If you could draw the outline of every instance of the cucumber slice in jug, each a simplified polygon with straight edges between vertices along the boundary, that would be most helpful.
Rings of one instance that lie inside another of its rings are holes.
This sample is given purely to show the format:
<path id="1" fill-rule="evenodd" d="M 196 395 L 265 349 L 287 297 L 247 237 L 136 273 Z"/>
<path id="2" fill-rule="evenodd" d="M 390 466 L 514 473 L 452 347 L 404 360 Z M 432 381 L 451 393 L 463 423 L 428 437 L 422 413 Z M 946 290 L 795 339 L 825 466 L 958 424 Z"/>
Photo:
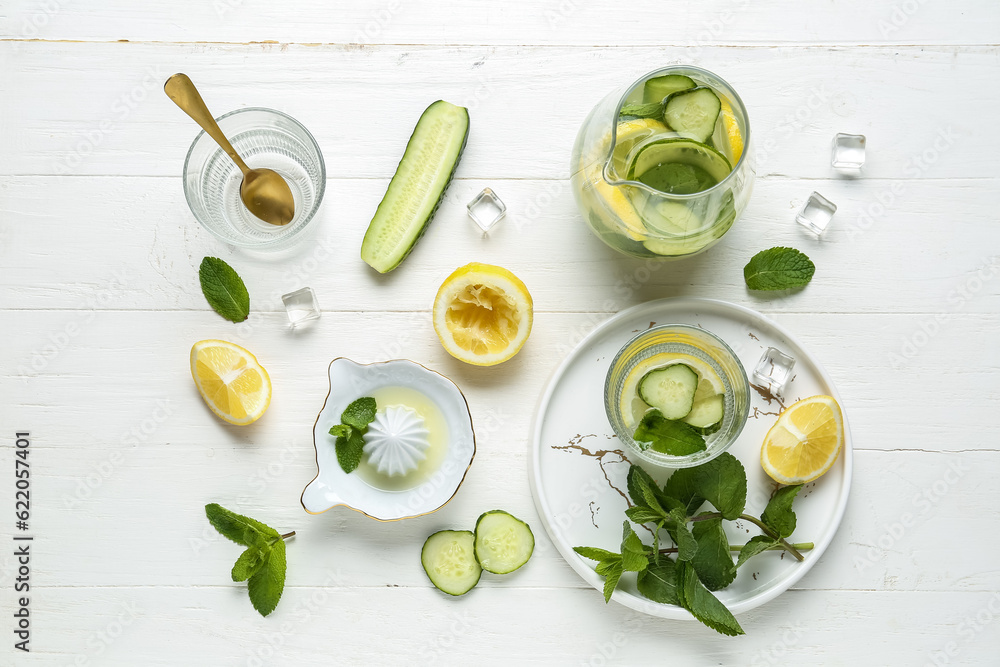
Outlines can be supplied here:
<path id="1" fill-rule="evenodd" d="M 469 126 L 468 109 L 440 100 L 431 104 L 422 114 L 413 132 L 394 175 L 365 235 L 361 249 L 361 258 L 380 273 L 385 273 L 397 267 L 409 253 L 425 231 L 436 211 L 453 176 L 467 141 Z"/>
<path id="2" fill-rule="evenodd" d="M 475 557 L 475 535 L 470 531 L 443 530 L 435 533 L 428 537 L 423 546 L 421 553 L 421 561 L 425 572 L 435 587 L 450 595 L 457 596 L 465 594 L 477 584 L 483 571 Z"/>
<path id="3" fill-rule="evenodd" d="M 724 416 L 724 395 L 716 394 L 700 400 L 695 400 L 689 413 L 683 420 L 704 435 L 708 435 L 719 430 Z"/>
<path id="4" fill-rule="evenodd" d="M 665 103 L 664 120 L 669 127 L 680 134 L 703 143 L 708 141 L 712 137 L 721 109 L 721 102 L 718 96 L 710 87 L 700 87 L 672 94 Z"/>
<path id="5" fill-rule="evenodd" d="M 688 194 L 692 192 L 673 192 L 673 188 L 685 188 L 687 182 L 671 180 L 683 177 L 687 172 L 683 174 L 672 169 L 673 165 L 683 165 L 693 168 L 691 172 L 702 179 L 709 178 L 705 182 L 710 188 L 725 178 L 732 170 L 731 164 L 720 152 L 703 143 L 683 138 L 671 138 L 649 142 L 639 148 L 632 160 L 628 173 L 629 180 L 637 180 L 669 194 Z"/>
<path id="6" fill-rule="evenodd" d="M 652 407 L 660 411 L 665 419 L 676 420 L 686 417 L 692 409 L 695 395 L 699 382 L 699 375 L 687 365 L 678 363 L 663 368 L 655 369 L 647 373 L 639 382 L 638 391 L 640 398 Z"/>
<path id="7" fill-rule="evenodd" d="M 494 574 L 507 574 L 516 570 L 525 564 L 531 557 L 534 545 L 533 534 L 528 524 L 500 509 L 483 513 L 477 521 L 475 532 L 475 558 L 483 569 Z"/>
<path id="8" fill-rule="evenodd" d="M 689 77 L 681 75 L 666 75 L 647 80 L 644 85 L 643 92 L 643 102 L 648 103 L 662 103 L 665 98 L 673 93 L 695 87 L 696 83 Z"/>

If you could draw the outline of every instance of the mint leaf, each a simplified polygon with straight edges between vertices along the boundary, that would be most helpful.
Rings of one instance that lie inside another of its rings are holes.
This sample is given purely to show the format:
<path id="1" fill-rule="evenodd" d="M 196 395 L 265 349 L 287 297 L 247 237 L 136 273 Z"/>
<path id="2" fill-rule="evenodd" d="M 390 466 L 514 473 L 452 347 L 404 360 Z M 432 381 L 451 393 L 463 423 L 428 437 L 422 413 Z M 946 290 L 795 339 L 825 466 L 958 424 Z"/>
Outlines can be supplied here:
<path id="1" fill-rule="evenodd" d="M 666 514 L 645 507 L 635 506 L 625 510 L 626 516 L 633 522 L 637 524 L 653 523 L 657 523 L 666 516 Z"/>
<path id="2" fill-rule="evenodd" d="M 732 454 L 724 453 L 710 461 L 697 467 L 676 470 L 668 480 L 664 490 L 667 494 L 684 502 L 685 497 L 690 499 L 701 498 L 707 500 L 728 520 L 733 520 L 739 517 L 745 506 L 747 490 L 747 480 L 743 466 Z"/>
<path id="3" fill-rule="evenodd" d="M 648 563 L 647 557 L 649 553 L 649 549 L 643 544 L 641 540 L 632 528 L 628 521 L 623 522 L 623 540 L 621 546 L 621 559 L 623 570 L 637 572 L 645 569 Z"/>
<path id="4" fill-rule="evenodd" d="M 273 546 L 263 564 L 248 580 L 248 590 L 251 602 L 256 610 L 263 616 L 270 614 L 276 607 L 281 597 L 285 581 L 286 570 L 285 543 L 280 538 Z"/>
<path id="5" fill-rule="evenodd" d="M 787 538 L 794 532 L 796 524 L 796 516 L 792 509 L 793 502 L 802 485 L 796 485 L 783 487 L 777 490 L 771 498 L 761 516 L 763 523 L 769 527 L 782 538 Z"/>
<path id="6" fill-rule="evenodd" d="M 611 571 L 616 568 L 623 571 L 622 558 L 619 554 L 614 554 L 609 557 L 600 561 L 595 568 L 595 570 L 598 575 L 605 576 Z"/>
<path id="7" fill-rule="evenodd" d="M 610 558 L 619 556 L 619 555 L 603 549 L 591 547 L 574 547 L 573 550 L 578 554 L 590 560 L 601 561 Z"/>
<path id="8" fill-rule="evenodd" d="M 752 290 L 779 290 L 803 286 L 810 282 L 815 272 L 815 265 L 806 255 L 795 249 L 786 247 L 775 247 L 760 252 L 753 256 L 744 268 L 744 276 L 747 287 Z"/>
<path id="9" fill-rule="evenodd" d="M 684 511 L 680 509 L 675 509 L 670 512 L 665 523 L 665 527 L 673 540 L 678 549 L 677 555 L 678 561 L 686 561 L 690 560 L 695 556 L 698 549 L 698 544 L 692 533 L 687 526 L 687 517 Z"/>
<path id="10" fill-rule="evenodd" d="M 658 563 L 649 565 L 646 569 L 637 575 L 637 586 L 640 593 L 647 598 L 659 603 L 679 605 L 680 601 L 677 592 L 676 563 L 668 557 L 662 557 Z"/>
<path id="11" fill-rule="evenodd" d="M 667 511 L 680 507 L 681 503 L 665 494 L 649 474 L 639 466 L 631 465 L 627 477 L 627 491 L 630 498 L 637 507 L 651 510 L 657 513 L 663 512 L 664 517 Z M 647 489 L 653 493 L 656 503 L 647 502 L 648 494 Z M 638 521 L 632 520 L 637 523 L 644 523 L 647 521 Z"/>
<path id="12" fill-rule="evenodd" d="M 243 552 L 237 560 L 232 569 L 231 575 L 234 582 L 246 581 L 262 567 L 270 551 L 269 547 L 265 552 L 256 547 L 250 547 Z"/>
<path id="13" fill-rule="evenodd" d="M 719 633 L 731 636 L 741 635 L 745 633 L 730 611 L 710 592 L 702 585 L 693 567 L 687 563 L 678 563 L 677 567 L 680 604 L 685 608 L 698 620 Z"/>
<path id="14" fill-rule="evenodd" d="M 728 538 L 723 527 L 721 518 L 693 522 L 692 532 L 698 546 L 697 551 L 691 562 L 699 578 L 708 590 L 713 591 L 723 589 L 733 582 L 737 573 L 729 547 Z"/>
<path id="15" fill-rule="evenodd" d="M 634 434 L 634 439 L 639 442 L 647 442 L 654 451 L 676 456 L 686 456 L 706 449 L 706 444 L 703 436 L 692 426 L 683 422 L 665 419 L 659 410 L 654 409 L 647 412 L 643 417 Z"/>
<path id="16" fill-rule="evenodd" d="M 674 472 L 664 486 L 663 493 L 676 500 L 686 511 L 686 515 L 693 515 L 703 504 L 705 499 L 698 495 L 695 484 L 697 480 L 696 476 L 690 472 L 679 474 L 685 470 L 693 469 L 682 469 Z"/>
<path id="17" fill-rule="evenodd" d="M 765 535 L 760 535 L 752 538 L 743 546 L 739 554 L 736 566 L 738 568 L 744 564 L 748 559 L 778 544 L 777 540 Z"/>
<path id="18" fill-rule="evenodd" d="M 337 458 L 340 466 L 347 473 L 353 472 L 359 465 L 362 457 L 364 445 L 364 440 L 362 436 L 358 431 L 352 430 L 350 437 L 338 437 L 335 444 Z"/>
<path id="19" fill-rule="evenodd" d="M 662 116 L 663 112 L 663 103 L 625 103 L 622 107 L 619 115 L 641 118 L 658 118 Z"/>
<path id="20" fill-rule="evenodd" d="M 219 533 L 236 543 L 246 546 L 250 546 L 247 540 L 247 532 L 248 528 L 267 537 L 277 538 L 280 534 L 272 528 L 251 518 L 234 513 L 215 503 L 205 505 L 206 517 Z"/>
<path id="21" fill-rule="evenodd" d="M 658 487 L 649 475 L 636 466 L 631 466 L 627 478 L 627 488 L 633 500 L 637 505 L 634 509 L 644 507 L 664 517 L 666 512 L 660 504 L 657 497 Z"/>
<path id="22" fill-rule="evenodd" d="M 374 419 L 376 414 L 377 408 L 375 399 L 371 397 L 362 397 L 352 402 L 344 411 L 341 416 L 341 422 L 358 430 L 363 432 Z"/>
<path id="23" fill-rule="evenodd" d="M 248 292 L 243 281 L 233 268 L 224 261 L 215 257 L 206 257 L 202 260 L 199 270 L 199 279 L 203 293 L 210 306 L 222 317 L 233 322 L 241 322 L 247 319 L 250 307 L 250 300 Z"/>
<path id="24" fill-rule="evenodd" d="M 603 592 L 606 603 L 609 602 L 612 595 L 623 573 L 622 565 L 619 561 L 615 566 L 611 567 L 605 575 L 605 583 Z"/>
<path id="25" fill-rule="evenodd" d="M 332 427 L 329 431 L 330 434 L 336 437 L 340 437 L 347 438 L 351 435 L 352 431 L 352 427 L 344 424 L 339 424 Z"/>

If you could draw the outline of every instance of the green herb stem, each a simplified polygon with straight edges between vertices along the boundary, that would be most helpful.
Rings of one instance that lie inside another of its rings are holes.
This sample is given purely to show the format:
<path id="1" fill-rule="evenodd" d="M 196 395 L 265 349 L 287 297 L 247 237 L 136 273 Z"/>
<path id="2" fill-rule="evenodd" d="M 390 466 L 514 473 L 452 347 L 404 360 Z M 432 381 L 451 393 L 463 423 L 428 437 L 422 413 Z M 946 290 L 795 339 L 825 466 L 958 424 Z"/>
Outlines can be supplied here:
<path id="1" fill-rule="evenodd" d="M 759 527 L 764 534 L 776 540 L 781 548 L 787 551 L 800 562 L 804 561 L 804 557 L 796 547 L 779 536 L 759 519 L 750 515 L 744 513 L 737 518 L 748 521 Z M 718 512 L 704 514 L 689 518 L 689 522 L 695 522 L 718 518 L 722 518 L 722 514 Z"/>
<path id="2" fill-rule="evenodd" d="M 807 551 L 812 549 L 816 546 L 811 542 L 804 542 L 800 543 L 794 543 L 789 546 L 801 551 Z M 658 554 L 674 554 L 678 552 L 678 547 L 659 549 Z M 745 544 L 730 544 L 729 547 L 730 551 L 737 552 L 741 551 Z M 783 545 L 775 545 L 767 548 L 766 550 L 784 550 Z"/>
<path id="3" fill-rule="evenodd" d="M 295 536 L 295 531 L 291 531 L 291 532 L 284 534 L 280 535 L 280 539 L 284 540 L 289 538 Z"/>

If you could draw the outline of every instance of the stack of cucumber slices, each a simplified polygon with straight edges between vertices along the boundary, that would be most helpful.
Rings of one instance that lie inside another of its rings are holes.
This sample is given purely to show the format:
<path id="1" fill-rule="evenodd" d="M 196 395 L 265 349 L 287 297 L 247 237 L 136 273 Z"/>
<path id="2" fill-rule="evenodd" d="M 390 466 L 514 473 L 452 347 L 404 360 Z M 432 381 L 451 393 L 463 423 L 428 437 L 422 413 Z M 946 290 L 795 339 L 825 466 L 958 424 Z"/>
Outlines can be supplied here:
<path id="1" fill-rule="evenodd" d="M 661 353 L 639 363 L 625 379 L 620 404 L 623 419 L 630 430 L 634 429 L 634 438 L 639 445 L 670 455 L 685 455 L 705 449 L 704 437 L 720 430 L 725 414 L 725 387 L 721 378 L 710 364 L 694 356 L 683 354 Z"/>
<path id="2" fill-rule="evenodd" d="M 462 596 L 478 584 L 483 570 L 496 574 L 509 574 L 524 565 L 531 557 L 534 546 L 533 534 L 528 524 L 501 510 L 494 510 L 482 514 L 477 521 L 475 531 L 442 530 L 430 535 L 425 542 L 421 554 L 423 569 L 435 587 L 450 595 Z"/>

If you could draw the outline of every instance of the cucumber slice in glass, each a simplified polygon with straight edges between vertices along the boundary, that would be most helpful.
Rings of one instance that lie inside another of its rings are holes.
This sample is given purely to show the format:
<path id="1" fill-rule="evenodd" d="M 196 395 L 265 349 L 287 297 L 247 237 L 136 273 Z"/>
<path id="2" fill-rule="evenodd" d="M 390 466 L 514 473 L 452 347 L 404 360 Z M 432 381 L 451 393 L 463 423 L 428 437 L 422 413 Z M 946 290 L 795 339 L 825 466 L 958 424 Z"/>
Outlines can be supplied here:
<path id="1" fill-rule="evenodd" d="M 497 574 L 508 574 L 523 566 L 530 558 L 533 552 L 534 542 L 533 534 L 528 524 L 500 509 L 483 513 L 477 521 L 475 532 L 475 557 L 480 566 L 486 571 Z"/>
<path id="2" fill-rule="evenodd" d="M 467 141 L 469 126 L 468 109 L 440 100 L 431 104 L 421 116 L 411 136 L 402 158 L 367 230 L 361 248 L 361 258 L 380 273 L 386 273 L 398 266 L 413 248 L 431 221 L 453 176 Z"/>
<path id="3" fill-rule="evenodd" d="M 643 102 L 648 103 L 662 103 L 665 98 L 673 93 L 695 87 L 696 83 L 689 77 L 681 75 L 666 75 L 647 80 L 644 85 L 643 92 Z"/>
<path id="4" fill-rule="evenodd" d="M 651 370 L 639 381 L 638 394 L 643 401 L 660 412 L 665 419 L 676 420 L 686 417 L 692 409 L 695 395 L 699 382 L 699 376 L 693 369 L 684 364 L 674 364 L 664 368 Z"/>
<path id="5" fill-rule="evenodd" d="M 475 535 L 470 531 L 443 530 L 435 533 L 428 537 L 423 546 L 421 553 L 421 561 L 423 568 L 433 585 L 445 593 L 455 596 L 463 595 L 473 588 L 479 581 L 482 569 L 475 557 Z"/>
<path id="6" fill-rule="evenodd" d="M 716 125 L 721 109 L 721 102 L 717 94 L 710 88 L 704 86 L 675 93 L 670 96 L 665 103 L 664 120 L 669 127 L 680 134 L 703 143 L 708 141 L 714 133 Z"/>
<path id="7" fill-rule="evenodd" d="M 689 413 L 683 420 L 704 435 L 712 434 L 719 429 L 724 416 L 724 395 L 717 394 L 700 400 L 695 400 Z"/>

